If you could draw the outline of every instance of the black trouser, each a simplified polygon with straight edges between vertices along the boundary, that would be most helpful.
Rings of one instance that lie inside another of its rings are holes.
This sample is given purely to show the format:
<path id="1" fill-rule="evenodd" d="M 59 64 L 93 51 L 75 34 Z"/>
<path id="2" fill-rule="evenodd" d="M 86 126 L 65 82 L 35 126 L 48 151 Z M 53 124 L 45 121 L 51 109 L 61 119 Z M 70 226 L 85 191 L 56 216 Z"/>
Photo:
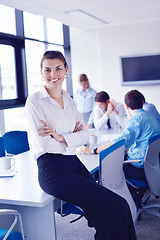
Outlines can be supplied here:
<path id="1" fill-rule="evenodd" d="M 144 170 L 144 168 L 138 168 L 130 164 L 125 164 L 123 165 L 124 171 L 124 172 L 126 179 L 132 179 L 141 180 L 147 182 Z M 133 198 L 137 207 L 137 209 L 140 209 L 142 206 L 142 199 L 144 195 L 145 191 L 146 192 L 145 188 L 143 189 L 144 188 L 137 189 L 136 186 L 134 187 L 130 184 L 128 182 L 128 187 Z"/>
<path id="2" fill-rule="evenodd" d="M 39 182 L 42 189 L 46 192 L 52 195 L 65 201 L 78 206 L 82 208 L 86 215 L 85 216 L 88 221 L 88 225 L 96 228 L 95 240 L 135 240 L 136 238 L 135 231 L 131 215 L 130 209 L 126 200 L 104 187 L 97 184 L 89 172 L 76 156 L 72 155 L 50 154 L 46 153 L 38 158 L 37 161 L 39 172 Z"/>
<path id="3" fill-rule="evenodd" d="M 125 178 L 129 178 L 138 180 L 147 181 L 146 178 L 144 170 L 144 168 L 138 168 L 134 166 L 131 164 L 124 164 L 123 166 L 125 177 Z"/>

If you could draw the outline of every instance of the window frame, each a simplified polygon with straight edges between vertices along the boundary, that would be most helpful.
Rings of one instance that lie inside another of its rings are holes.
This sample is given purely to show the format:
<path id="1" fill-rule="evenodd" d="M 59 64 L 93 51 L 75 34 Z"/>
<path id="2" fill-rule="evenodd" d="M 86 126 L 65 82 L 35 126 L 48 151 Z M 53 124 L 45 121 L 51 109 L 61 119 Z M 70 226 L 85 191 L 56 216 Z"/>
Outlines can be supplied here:
<path id="1" fill-rule="evenodd" d="M 0 44 L 4 44 L 10 46 L 11 46 L 14 48 L 15 58 L 15 70 L 16 76 L 17 94 L 17 98 L 13 99 L 4 99 L 0 100 L 0 109 L 4 109 L 9 108 L 24 106 L 27 95 L 28 95 L 27 80 L 26 64 L 25 57 L 25 52 L 24 39 L 20 37 L 15 36 L 10 34 L 0 33 Z"/>

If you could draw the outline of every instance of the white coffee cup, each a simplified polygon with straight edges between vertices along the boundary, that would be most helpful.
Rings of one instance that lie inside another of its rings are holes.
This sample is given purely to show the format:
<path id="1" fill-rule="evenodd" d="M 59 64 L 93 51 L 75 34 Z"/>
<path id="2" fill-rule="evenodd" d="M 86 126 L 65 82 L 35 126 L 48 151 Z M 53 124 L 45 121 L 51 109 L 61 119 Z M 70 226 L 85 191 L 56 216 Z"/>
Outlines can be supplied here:
<path id="1" fill-rule="evenodd" d="M 97 135 L 91 135 L 90 138 L 90 145 L 91 147 L 97 144 Z"/>
<path id="2" fill-rule="evenodd" d="M 0 159 L 1 165 L 1 169 L 6 170 L 11 168 L 15 163 L 15 159 L 13 157 L 5 156 L 6 157 L 1 157 Z"/>

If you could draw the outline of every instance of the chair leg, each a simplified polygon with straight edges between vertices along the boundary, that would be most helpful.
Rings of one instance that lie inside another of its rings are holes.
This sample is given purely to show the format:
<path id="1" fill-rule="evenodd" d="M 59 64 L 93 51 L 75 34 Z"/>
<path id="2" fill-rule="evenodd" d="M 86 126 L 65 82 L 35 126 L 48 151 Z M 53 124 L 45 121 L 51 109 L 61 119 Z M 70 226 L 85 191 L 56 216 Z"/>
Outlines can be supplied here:
<path id="1" fill-rule="evenodd" d="M 144 194 L 142 200 L 142 204 L 145 205 L 147 201 L 148 201 L 151 196 L 151 194 L 149 190 L 148 189 L 146 193 L 144 190 Z"/>
<path id="2" fill-rule="evenodd" d="M 135 203 L 137 208 L 138 214 L 137 220 L 140 221 L 141 221 L 142 217 L 141 213 L 142 205 L 142 200 L 144 195 L 145 189 L 144 191 L 137 188 L 135 188 L 132 186 L 128 184 L 128 187 L 131 194 Z"/>
<path id="3" fill-rule="evenodd" d="M 83 215 L 81 215 L 75 219 L 70 221 L 70 223 L 73 223 L 77 221 L 83 217 L 85 216 Z"/>
<path id="4" fill-rule="evenodd" d="M 137 221 L 141 221 L 142 219 L 142 209 L 143 208 L 137 210 L 137 217 L 135 223 L 135 225 Z"/>
<path id="5" fill-rule="evenodd" d="M 141 212 L 138 216 L 137 220 L 140 221 L 142 220 L 142 216 Z"/>

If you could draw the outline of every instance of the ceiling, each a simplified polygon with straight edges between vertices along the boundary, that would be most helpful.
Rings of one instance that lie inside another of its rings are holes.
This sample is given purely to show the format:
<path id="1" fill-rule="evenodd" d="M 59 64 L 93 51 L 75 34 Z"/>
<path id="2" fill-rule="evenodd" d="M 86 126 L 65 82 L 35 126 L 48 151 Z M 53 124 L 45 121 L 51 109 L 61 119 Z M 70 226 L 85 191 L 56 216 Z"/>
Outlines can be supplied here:
<path id="1" fill-rule="evenodd" d="M 160 20 L 160 0 L 58 0 L 60 1 L 51 0 L 0 0 L 0 4 L 2 4 L 25 11 L 45 16 L 56 19 L 67 25 L 68 25 L 83 29 L 87 29 L 100 28 L 106 26 L 106 27 L 115 25 L 132 23 L 146 21 L 151 21 Z M 67 12 L 73 12 L 70 14 Z"/>

